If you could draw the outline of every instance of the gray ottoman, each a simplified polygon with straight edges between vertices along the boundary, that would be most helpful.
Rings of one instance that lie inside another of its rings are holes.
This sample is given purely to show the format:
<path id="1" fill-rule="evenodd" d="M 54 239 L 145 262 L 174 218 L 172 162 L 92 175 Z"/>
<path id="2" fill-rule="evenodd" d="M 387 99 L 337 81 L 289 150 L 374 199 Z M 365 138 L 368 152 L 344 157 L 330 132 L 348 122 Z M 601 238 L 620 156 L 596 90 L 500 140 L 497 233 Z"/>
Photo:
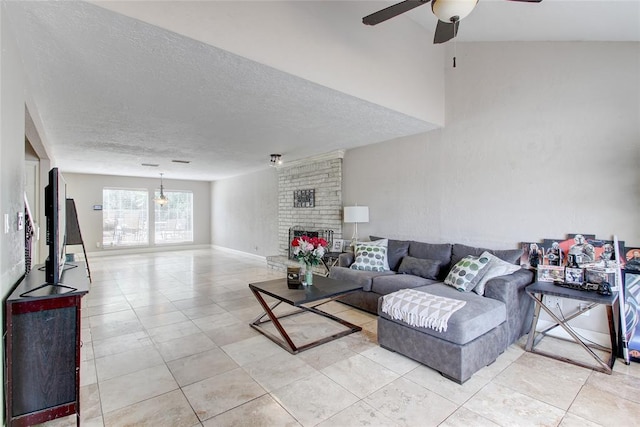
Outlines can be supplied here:
<path id="1" fill-rule="evenodd" d="M 401 354 L 439 371 L 442 375 L 462 384 L 481 368 L 493 362 L 509 344 L 506 320 L 506 307 L 504 303 L 495 299 L 483 297 L 472 292 L 460 292 L 449 286 L 439 283 L 422 287 L 414 288 L 435 295 L 466 301 L 466 305 L 451 315 L 447 325 L 447 331 L 441 332 L 429 328 L 413 327 L 400 320 L 395 320 L 381 310 L 382 298 L 379 299 L 378 317 L 378 342 L 382 347 Z"/>

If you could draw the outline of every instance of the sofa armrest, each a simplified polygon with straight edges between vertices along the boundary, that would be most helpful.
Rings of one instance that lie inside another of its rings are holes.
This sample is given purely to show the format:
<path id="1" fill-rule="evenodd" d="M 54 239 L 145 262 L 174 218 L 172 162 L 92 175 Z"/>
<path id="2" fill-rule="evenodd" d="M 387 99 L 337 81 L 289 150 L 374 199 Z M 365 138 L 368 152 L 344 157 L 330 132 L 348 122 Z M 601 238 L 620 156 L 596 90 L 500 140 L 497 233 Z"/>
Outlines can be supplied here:
<path id="1" fill-rule="evenodd" d="M 508 345 L 512 344 L 523 335 L 529 332 L 533 315 L 533 301 L 525 292 L 526 287 L 533 282 L 534 275 L 532 271 L 525 269 L 521 269 L 511 274 L 503 276 L 497 277 L 488 281 L 485 288 L 485 297 L 495 299 L 505 303 L 506 309 L 508 332 Z"/>
<path id="2" fill-rule="evenodd" d="M 354 261 L 354 253 L 352 252 L 344 252 L 346 253 L 341 253 L 338 258 L 338 263 L 337 265 L 341 267 L 349 267 Z"/>

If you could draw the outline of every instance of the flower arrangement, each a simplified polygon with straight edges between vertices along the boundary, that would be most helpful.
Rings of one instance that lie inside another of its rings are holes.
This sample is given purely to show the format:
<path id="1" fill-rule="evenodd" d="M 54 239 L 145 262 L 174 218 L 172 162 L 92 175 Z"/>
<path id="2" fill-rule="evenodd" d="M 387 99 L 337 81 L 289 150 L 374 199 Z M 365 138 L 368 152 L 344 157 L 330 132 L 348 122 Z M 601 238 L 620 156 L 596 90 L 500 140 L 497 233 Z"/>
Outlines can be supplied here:
<path id="1" fill-rule="evenodd" d="M 291 244 L 294 249 L 293 252 L 295 258 L 307 265 L 318 265 L 325 253 L 328 243 L 325 239 L 316 237 L 301 236 L 293 239 Z"/>

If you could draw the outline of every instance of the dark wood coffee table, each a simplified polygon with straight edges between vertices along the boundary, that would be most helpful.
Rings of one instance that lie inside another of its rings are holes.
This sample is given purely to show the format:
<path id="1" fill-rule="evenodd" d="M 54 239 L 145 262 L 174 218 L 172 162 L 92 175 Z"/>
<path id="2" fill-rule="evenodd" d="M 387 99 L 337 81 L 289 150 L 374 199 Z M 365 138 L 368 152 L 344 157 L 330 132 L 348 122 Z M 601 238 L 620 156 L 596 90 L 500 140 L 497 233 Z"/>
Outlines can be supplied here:
<path id="1" fill-rule="evenodd" d="M 312 286 L 300 286 L 296 289 L 289 289 L 286 278 L 248 284 L 249 287 L 258 301 L 264 309 L 263 313 L 250 323 L 250 326 L 257 330 L 292 354 L 306 350 L 355 332 L 361 331 L 362 328 L 316 308 L 348 293 L 362 289 L 361 285 L 340 280 L 314 275 Z M 303 345 L 296 346 L 280 321 L 283 318 L 299 314 L 305 312 L 311 312 L 337 322 L 349 328 L 345 330 Z M 272 311 L 283 302 L 299 309 L 279 316 Z M 271 321 L 278 332 L 280 337 L 265 329 L 262 325 Z M 267 295 L 278 300 L 270 306 L 265 300 L 263 295 Z"/>

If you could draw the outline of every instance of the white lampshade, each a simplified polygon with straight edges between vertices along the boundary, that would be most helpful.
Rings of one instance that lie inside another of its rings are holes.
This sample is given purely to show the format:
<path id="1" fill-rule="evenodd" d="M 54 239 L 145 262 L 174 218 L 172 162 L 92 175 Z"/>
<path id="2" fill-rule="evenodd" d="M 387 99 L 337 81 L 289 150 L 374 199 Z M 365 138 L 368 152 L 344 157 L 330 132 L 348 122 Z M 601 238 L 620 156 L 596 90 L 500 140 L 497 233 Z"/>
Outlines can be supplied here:
<path id="1" fill-rule="evenodd" d="M 457 16 L 459 21 L 464 18 L 473 10 L 477 3 L 477 0 L 432 0 L 432 10 L 439 20 L 447 23 L 452 22 L 451 17 Z"/>
<path id="2" fill-rule="evenodd" d="M 344 223 L 369 223 L 369 208 L 366 206 L 348 206 L 344 208 Z"/>

